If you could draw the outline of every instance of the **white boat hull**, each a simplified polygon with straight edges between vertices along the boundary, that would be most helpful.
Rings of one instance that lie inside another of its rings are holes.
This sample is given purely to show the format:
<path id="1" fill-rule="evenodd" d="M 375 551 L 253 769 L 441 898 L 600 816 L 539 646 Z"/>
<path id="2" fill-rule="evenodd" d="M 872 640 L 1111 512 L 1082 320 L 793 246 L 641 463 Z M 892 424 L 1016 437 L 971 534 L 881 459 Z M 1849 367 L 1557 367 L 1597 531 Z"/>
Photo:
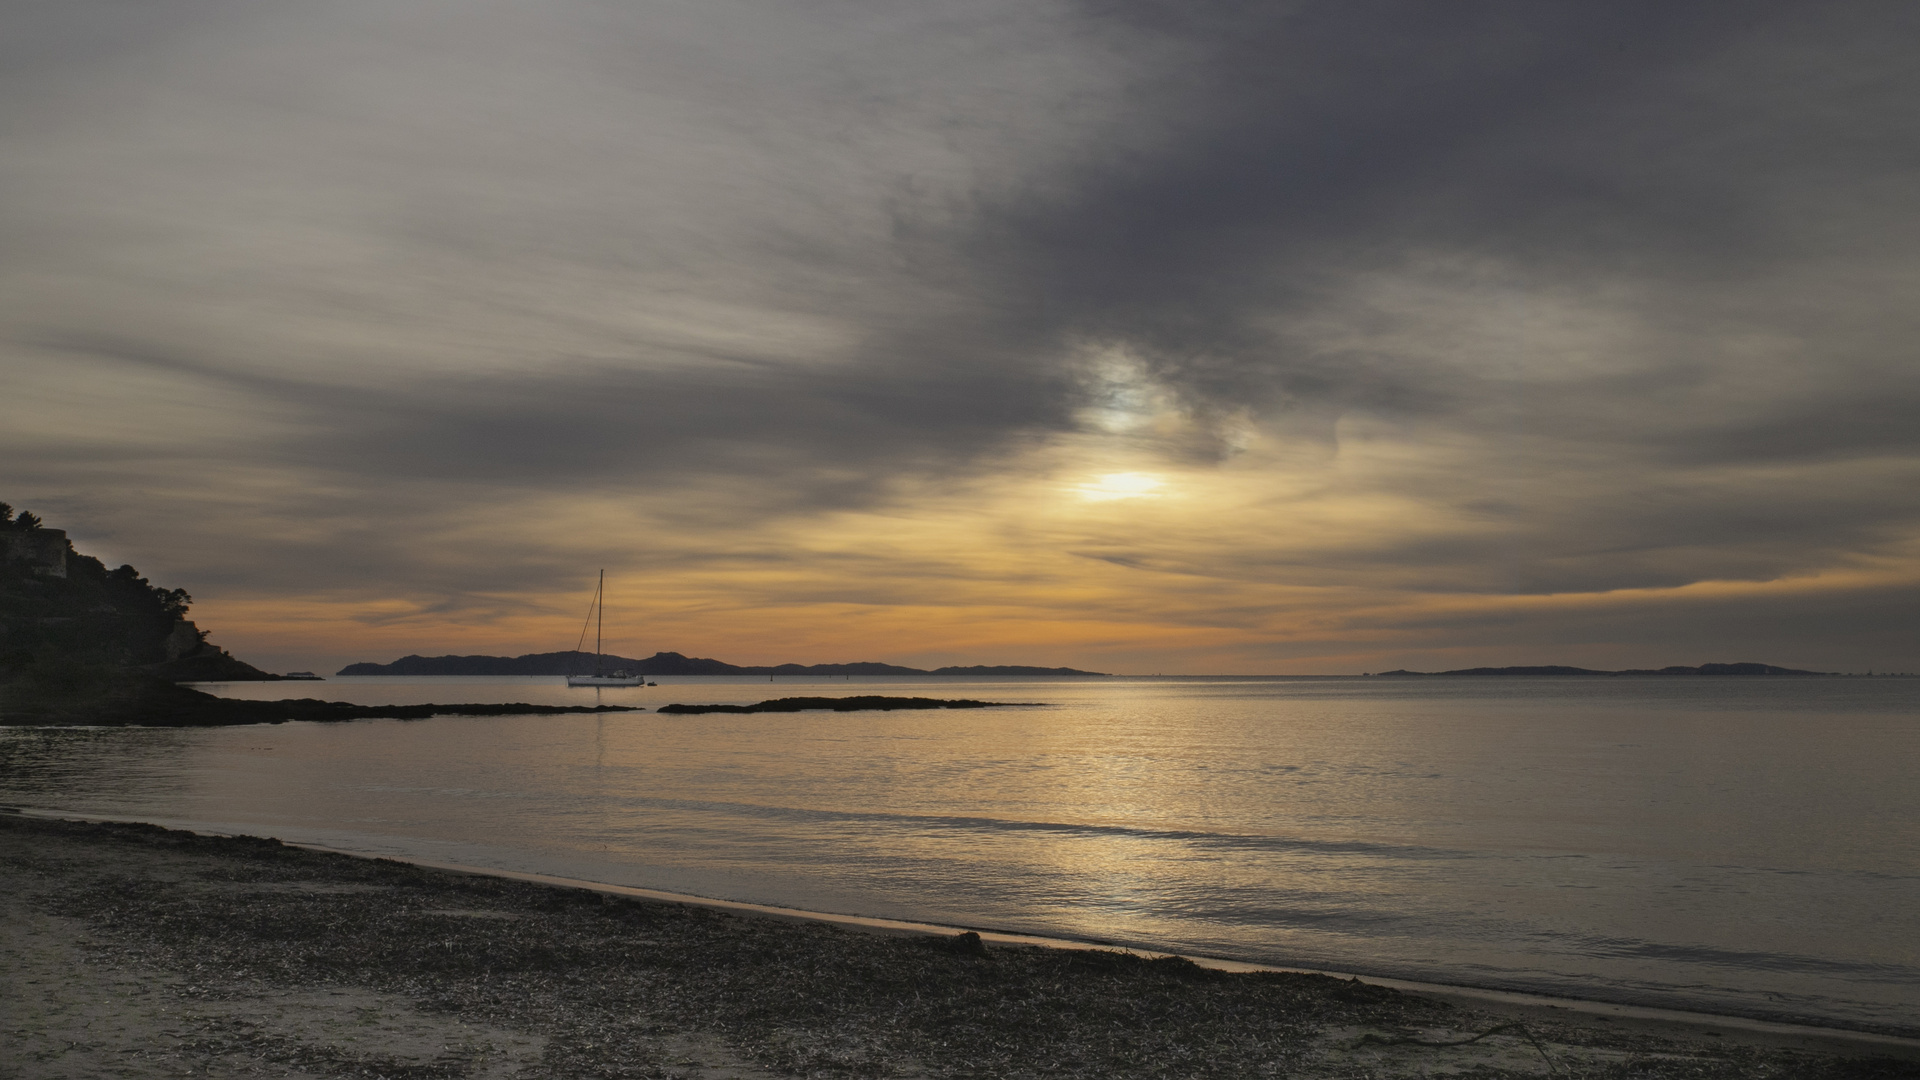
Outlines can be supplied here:
<path id="1" fill-rule="evenodd" d="M 645 675 L 627 676 L 567 676 L 567 685 L 576 687 L 585 686 L 639 686 L 645 684 Z"/>

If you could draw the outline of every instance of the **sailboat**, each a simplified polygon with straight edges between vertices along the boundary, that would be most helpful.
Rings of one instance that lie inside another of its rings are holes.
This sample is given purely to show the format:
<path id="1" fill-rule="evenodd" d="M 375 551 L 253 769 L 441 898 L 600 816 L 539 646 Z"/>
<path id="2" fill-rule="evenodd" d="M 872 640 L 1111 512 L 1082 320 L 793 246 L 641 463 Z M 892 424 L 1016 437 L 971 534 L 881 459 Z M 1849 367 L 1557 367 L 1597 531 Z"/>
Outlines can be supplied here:
<path id="1" fill-rule="evenodd" d="M 599 582 L 588 616 L 594 619 L 596 636 L 595 670 L 593 675 L 567 675 L 567 685 L 571 687 L 590 686 L 639 686 L 645 683 L 645 674 L 629 674 L 621 669 L 608 674 L 604 670 L 604 655 L 602 641 L 602 632 L 604 617 L 604 568 L 599 573 Z M 583 645 L 585 629 L 583 625 L 581 640 Z"/>

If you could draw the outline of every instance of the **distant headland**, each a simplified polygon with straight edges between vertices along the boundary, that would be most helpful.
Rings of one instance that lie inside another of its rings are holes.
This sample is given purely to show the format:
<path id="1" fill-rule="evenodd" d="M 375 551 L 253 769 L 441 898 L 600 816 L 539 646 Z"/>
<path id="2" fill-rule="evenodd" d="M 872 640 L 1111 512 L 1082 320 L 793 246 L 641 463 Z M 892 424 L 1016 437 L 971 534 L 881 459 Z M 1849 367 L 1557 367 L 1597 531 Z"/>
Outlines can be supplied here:
<path id="1" fill-rule="evenodd" d="M 1554 665 L 1539 666 L 1483 667 L 1435 672 L 1417 672 L 1404 669 L 1373 673 L 1377 677 L 1431 677 L 1450 676 L 1473 677 L 1545 677 L 1568 676 L 1614 677 L 1755 676 L 1828 676 L 1836 673 L 1808 671 L 1758 663 L 1710 663 L 1693 667 L 1671 666 L 1658 669 L 1632 669 L 1613 671 Z"/>
<path id="2" fill-rule="evenodd" d="M 609 655 L 599 658 L 603 666 L 646 675 L 932 676 L 939 677 L 966 676 L 1005 677 L 1018 676 L 1107 677 L 1105 673 L 1068 668 L 1019 665 L 948 666 L 930 670 L 877 662 L 802 665 L 791 663 L 769 666 L 740 666 L 713 659 L 688 657 L 679 653 L 662 651 L 642 660 Z M 429 657 L 411 654 L 388 664 L 353 663 L 336 672 L 341 676 L 559 676 L 594 668 L 595 654 L 570 651 L 506 657 L 481 655 Z"/>

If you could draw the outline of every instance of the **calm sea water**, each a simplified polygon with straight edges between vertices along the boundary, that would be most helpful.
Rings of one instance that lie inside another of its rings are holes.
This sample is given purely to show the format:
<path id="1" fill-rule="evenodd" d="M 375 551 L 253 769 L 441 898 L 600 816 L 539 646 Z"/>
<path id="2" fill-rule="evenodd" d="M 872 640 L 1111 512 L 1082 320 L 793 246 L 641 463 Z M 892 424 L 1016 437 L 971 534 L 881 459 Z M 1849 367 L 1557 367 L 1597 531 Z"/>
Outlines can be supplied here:
<path id="1" fill-rule="evenodd" d="M 1102 940 L 1263 962 L 1903 1031 L 1920 1030 L 1920 680 L 1613 680 L 1157 679 L 988 681 L 669 679 L 650 689 L 567 689 L 556 679 L 357 679 L 210 688 L 233 696 L 280 697 L 293 692 L 372 704 L 510 701 L 594 703 L 745 702 L 792 694 L 918 694 L 1047 704 L 981 711 L 663 716 L 656 713 L 278 725 L 215 729 L 0 729 L 0 802 L 283 837 L 374 853 L 420 857 L 811 909 Z"/>

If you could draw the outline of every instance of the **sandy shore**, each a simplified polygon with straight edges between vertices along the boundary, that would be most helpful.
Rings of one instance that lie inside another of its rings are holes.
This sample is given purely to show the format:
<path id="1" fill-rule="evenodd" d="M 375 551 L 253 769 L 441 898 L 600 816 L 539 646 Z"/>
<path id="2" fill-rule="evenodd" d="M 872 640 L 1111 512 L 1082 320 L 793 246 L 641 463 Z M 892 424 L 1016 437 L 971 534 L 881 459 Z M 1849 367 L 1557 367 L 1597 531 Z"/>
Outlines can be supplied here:
<path id="1" fill-rule="evenodd" d="M 86 824 L 0 813 L 0 1077 L 39 1078 L 217 1076 L 448 1078 L 467 1077 L 1236 1077 L 1375 1078 L 1449 1075 L 1635 1078 L 1920 1078 L 1920 1055 L 1912 1047 L 1595 1015 L 1519 1003 L 1504 1005 L 1294 973 L 1231 974 L 1114 953 L 989 946 L 965 938 L 883 935 L 292 848 L 268 840 L 208 837 L 136 825 Z"/>

